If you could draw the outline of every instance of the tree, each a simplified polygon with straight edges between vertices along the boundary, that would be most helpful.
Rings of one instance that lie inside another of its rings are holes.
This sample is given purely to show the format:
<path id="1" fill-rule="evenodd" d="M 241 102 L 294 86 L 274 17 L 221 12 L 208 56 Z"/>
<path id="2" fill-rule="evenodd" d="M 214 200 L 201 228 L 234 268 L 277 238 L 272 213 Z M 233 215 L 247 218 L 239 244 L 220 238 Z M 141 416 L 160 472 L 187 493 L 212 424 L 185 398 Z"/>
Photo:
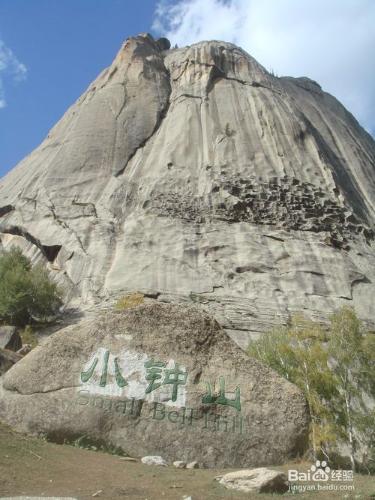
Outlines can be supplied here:
<path id="1" fill-rule="evenodd" d="M 46 269 L 39 265 L 32 267 L 30 260 L 25 257 L 18 248 L 13 248 L 9 251 L 5 252 L 0 255 L 0 320 L 21 326 L 28 324 L 36 318 L 40 319 L 44 319 L 50 316 L 55 315 L 61 303 L 61 292 L 55 283 L 50 280 Z"/>
<path id="2" fill-rule="evenodd" d="M 375 474 L 375 408 L 373 410 L 362 415 L 358 422 L 357 420 L 358 429 L 364 438 L 365 444 L 365 448 L 364 452 L 362 456 L 362 462 L 361 464 L 364 470 L 365 470 L 370 474 Z"/>
<path id="3" fill-rule="evenodd" d="M 366 454 L 362 459 L 368 470 L 375 470 L 375 412 L 370 410 L 369 397 L 375 397 L 375 335 L 365 333 L 362 325 L 352 308 L 344 307 L 331 317 L 330 326 L 327 332 L 319 325 L 300 316 L 293 318 L 288 327 L 279 329 L 264 335 L 250 345 L 249 353 L 275 370 L 291 382 L 300 387 L 306 397 L 310 414 L 310 440 L 315 459 L 320 452 L 329 458 L 328 454 L 333 451 L 339 441 L 344 442 L 349 446 L 349 456 L 352 469 L 357 468 L 355 459 L 358 443 L 361 442 Z"/>
<path id="4" fill-rule="evenodd" d="M 328 366 L 328 354 L 321 342 L 325 340 L 325 333 L 320 326 L 299 316 L 295 316 L 287 328 L 280 328 L 264 335 L 250 345 L 249 354 L 254 356 L 275 370 L 291 382 L 296 384 L 303 392 L 307 400 L 310 417 L 310 440 L 315 461 L 322 452 L 327 458 L 327 445 L 335 441 L 337 437 L 337 431 L 334 419 L 329 406 L 337 392 L 333 375 Z"/>
<path id="5" fill-rule="evenodd" d="M 352 308 L 345 307 L 332 316 L 328 349 L 331 361 L 331 368 L 336 377 L 338 390 L 342 403 L 338 405 L 337 421 L 341 429 L 342 435 L 349 445 L 351 466 L 355 472 L 355 455 L 358 438 L 358 429 L 362 436 L 368 434 L 369 411 L 365 399 L 367 395 L 375 396 L 375 340 L 373 335 L 365 333 L 362 325 Z M 371 439 L 369 435 L 366 437 Z"/>

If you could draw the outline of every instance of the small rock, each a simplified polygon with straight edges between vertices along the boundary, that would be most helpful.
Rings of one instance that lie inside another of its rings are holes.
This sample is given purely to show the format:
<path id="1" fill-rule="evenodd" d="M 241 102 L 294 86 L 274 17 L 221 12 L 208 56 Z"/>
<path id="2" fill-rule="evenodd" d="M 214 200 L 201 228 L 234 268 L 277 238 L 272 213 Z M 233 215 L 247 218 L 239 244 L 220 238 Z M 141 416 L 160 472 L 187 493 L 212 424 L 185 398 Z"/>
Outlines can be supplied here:
<path id="1" fill-rule="evenodd" d="M 163 37 L 156 40 L 156 44 L 158 45 L 159 49 L 163 51 L 168 50 L 170 49 L 171 45 L 170 41 L 166 38 Z"/>
<path id="2" fill-rule="evenodd" d="M 226 474 L 219 479 L 220 484 L 221 484 L 227 488 L 246 492 L 267 493 L 285 493 L 288 489 L 288 484 L 286 475 L 282 472 L 272 470 L 262 467 L 263 468 L 249 469 L 237 471 Z"/>
<path id="3" fill-rule="evenodd" d="M 0 347 L 0 375 L 4 374 L 7 370 L 8 370 L 17 362 L 21 359 L 22 359 L 22 356 L 10 350 L 6 349 L 1 349 Z"/>
<path id="4" fill-rule="evenodd" d="M 130 457 L 120 457 L 120 460 L 132 462 L 136 462 L 137 460 L 136 458 Z"/>
<path id="5" fill-rule="evenodd" d="M 166 466 L 168 465 L 166 461 L 160 456 L 146 456 L 141 459 L 141 461 L 142 463 L 148 465 Z"/>
<path id="6" fill-rule="evenodd" d="M 23 356 L 24 356 L 29 353 L 32 349 L 32 348 L 31 344 L 24 344 L 18 351 L 17 349 L 17 353 Z"/>
<path id="7" fill-rule="evenodd" d="M 98 497 L 103 491 L 104 490 L 99 490 L 93 494 L 92 493 L 92 497 Z"/>
<path id="8" fill-rule="evenodd" d="M 189 463 L 186 466 L 187 469 L 198 469 L 199 467 L 199 466 L 198 462 L 194 461 Z"/>
<path id="9" fill-rule="evenodd" d="M 186 462 L 180 461 L 174 461 L 173 464 L 174 467 L 182 469 L 187 467 L 187 466 Z"/>
<path id="10" fill-rule="evenodd" d="M 0 327 L 0 348 L 5 349 L 13 351 L 18 351 L 22 346 L 22 341 L 18 331 L 15 326 L 9 326 L 5 325 Z"/>

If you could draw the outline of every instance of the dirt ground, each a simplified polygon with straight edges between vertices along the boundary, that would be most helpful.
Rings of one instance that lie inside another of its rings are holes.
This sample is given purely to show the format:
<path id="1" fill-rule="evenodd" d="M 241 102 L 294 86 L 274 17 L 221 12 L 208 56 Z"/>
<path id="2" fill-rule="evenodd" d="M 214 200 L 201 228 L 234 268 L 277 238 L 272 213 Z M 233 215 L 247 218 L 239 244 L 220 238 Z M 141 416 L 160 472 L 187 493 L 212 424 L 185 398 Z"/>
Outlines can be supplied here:
<path id="1" fill-rule="evenodd" d="M 86 450 L 67 445 L 58 445 L 16 433 L 5 426 L 0 425 L 0 496 L 28 495 L 33 496 L 55 496 L 72 497 L 80 499 L 94 498 L 107 499 L 178 500 L 191 496 L 193 500 L 230 499 L 246 499 L 275 500 L 275 496 L 265 494 L 253 495 L 227 490 L 216 481 L 214 477 L 229 471 L 208 469 L 182 470 L 171 467 L 146 466 L 139 462 L 129 462 L 117 456 L 99 452 Z M 375 477 L 355 475 L 353 492 L 320 492 L 298 493 L 297 499 L 311 499 L 328 500 L 333 498 L 360 499 L 375 499 Z M 306 471 L 311 466 L 307 463 L 285 465 L 274 468 L 286 471 L 290 468 Z M 292 499 L 292 493 L 285 493 L 281 498 Z"/>

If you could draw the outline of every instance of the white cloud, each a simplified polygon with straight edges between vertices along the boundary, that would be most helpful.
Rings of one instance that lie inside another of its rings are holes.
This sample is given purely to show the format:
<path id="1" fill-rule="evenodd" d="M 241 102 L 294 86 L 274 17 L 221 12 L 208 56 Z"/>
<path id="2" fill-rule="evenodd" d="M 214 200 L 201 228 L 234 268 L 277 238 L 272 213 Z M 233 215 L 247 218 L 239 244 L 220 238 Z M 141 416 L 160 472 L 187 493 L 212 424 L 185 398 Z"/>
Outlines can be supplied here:
<path id="1" fill-rule="evenodd" d="M 1 72 L 0 74 L 0 109 L 4 108 L 6 106 L 6 102 L 4 98 L 4 92 L 2 83 L 1 78 Z"/>
<path id="2" fill-rule="evenodd" d="M 0 39 L 0 109 L 5 107 L 6 103 L 4 87 L 4 81 L 7 79 L 17 82 L 24 80 L 26 78 L 27 70 L 26 66 L 18 60 L 10 48 L 6 46 L 4 42 Z"/>
<path id="3" fill-rule="evenodd" d="M 375 0 L 183 0 L 171 2 L 165 0 L 158 3 L 155 15 L 154 29 L 170 39 L 172 43 L 182 46 L 204 40 L 213 39 L 229 41 L 241 46 L 269 70 L 274 70 L 278 75 L 307 76 L 319 82 L 326 91 L 334 95 L 354 114 L 361 124 L 374 134 L 375 128 Z"/>

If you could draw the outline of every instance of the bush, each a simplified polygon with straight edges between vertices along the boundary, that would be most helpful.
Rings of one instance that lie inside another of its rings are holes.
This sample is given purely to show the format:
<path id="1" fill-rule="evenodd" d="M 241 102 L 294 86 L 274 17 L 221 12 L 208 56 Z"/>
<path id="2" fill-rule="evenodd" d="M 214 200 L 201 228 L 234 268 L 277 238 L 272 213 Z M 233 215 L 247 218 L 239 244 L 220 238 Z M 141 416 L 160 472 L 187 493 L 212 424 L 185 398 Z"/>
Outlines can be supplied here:
<path id="1" fill-rule="evenodd" d="M 40 320 L 44 320 L 49 317 L 55 315 L 59 307 L 62 303 L 61 296 L 61 292 L 55 283 L 50 280 L 46 269 L 39 265 L 32 267 L 29 259 L 24 256 L 20 250 L 15 247 L 10 250 L 0 255 L 0 320 L 12 324 L 19 326 L 24 326 L 36 319 Z"/>
<path id="2" fill-rule="evenodd" d="M 31 349 L 35 348 L 38 344 L 38 340 L 37 336 L 30 325 L 27 325 L 20 333 L 20 334 L 22 341 L 22 345 L 23 345 L 27 344 L 31 346 Z"/>

